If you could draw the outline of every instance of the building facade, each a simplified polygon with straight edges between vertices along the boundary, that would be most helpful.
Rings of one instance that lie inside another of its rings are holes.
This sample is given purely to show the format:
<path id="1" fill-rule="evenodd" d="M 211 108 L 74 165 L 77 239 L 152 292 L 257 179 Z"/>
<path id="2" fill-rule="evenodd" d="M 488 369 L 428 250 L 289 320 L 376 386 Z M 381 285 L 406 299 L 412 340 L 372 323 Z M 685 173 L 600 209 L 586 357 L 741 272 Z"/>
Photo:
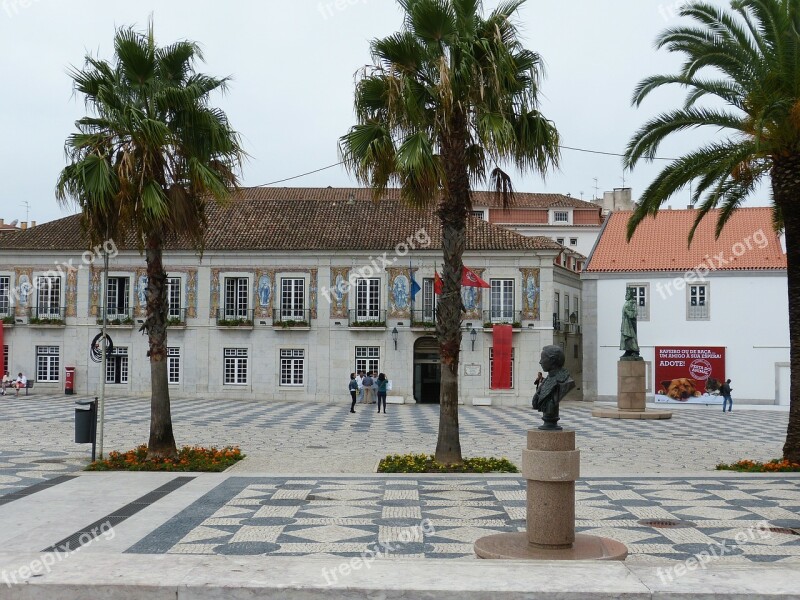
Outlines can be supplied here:
<path id="1" fill-rule="evenodd" d="M 403 205 L 392 195 L 373 205 L 366 190 L 329 190 L 245 189 L 227 207 L 209 206 L 207 243 L 202 258 L 179 239 L 168 242 L 164 260 L 169 279 L 168 369 L 171 395 L 315 402 L 346 402 L 349 373 L 358 369 L 384 372 L 392 382 L 390 397 L 394 402 L 438 402 L 440 369 L 435 332 L 434 272 L 441 269 L 441 229 L 432 211 L 417 212 Z M 102 268 L 102 248 L 87 251 L 77 215 L 30 229 L 0 234 L 0 314 L 3 318 L 8 371 L 23 372 L 42 390 L 56 393 L 64 389 L 64 368 L 75 367 L 75 393 L 96 396 L 103 377 L 108 395 L 147 395 L 150 384 L 147 339 L 139 330 L 144 321 L 147 279 L 143 257 L 128 244 L 114 244 L 106 286 Z M 560 343 L 572 365 L 576 364 L 573 335 L 554 328 L 554 286 L 581 287 L 578 274 L 553 264 L 561 248 L 548 239 L 524 237 L 477 219 L 470 219 L 464 263 L 490 285 L 489 289 L 465 288 L 460 387 L 463 403 L 514 405 L 530 403 L 541 347 Z M 493 327 L 499 323 L 513 326 L 512 388 L 507 390 L 492 389 Z M 113 349 L 104 367 L 92 360 L 91 343 L 99 333 L 105 305 Z M 412 276 L 422 289 L 412 301 Z"/>
<path id="2" fill-rule="evenodd" d="M 663 210 L 642 222 L 630 243 L 626 242 L 626 229 L 631 212 L 612 213 L 582 276 L 584 307 L 584 396 L 603 401 L 616 401 L 621 315 L 628 289 L 633 290 L 637 306 L 639 346 L 647 367 L 647 388 L 649 401 L 654 401 L 656 392 L 665 391 L 664 378 L 657 375 L 682 362 L 656 357 L 656 348 L 716 348 L 724 358 L 717 368 L 725 371 L 720 377 L 732 379 L 734 402 L 753 404 L 789 404 L 789 342 L 786 255 L 780 238 L 772 229 L 770 208 L 743 208 L 734 213 L 717 240 L 714 235 L 718 213 L 713 211 L 700 223 L 691 246 L 687 248 L 688 235 L 697 213 L 692 210 Z"/>

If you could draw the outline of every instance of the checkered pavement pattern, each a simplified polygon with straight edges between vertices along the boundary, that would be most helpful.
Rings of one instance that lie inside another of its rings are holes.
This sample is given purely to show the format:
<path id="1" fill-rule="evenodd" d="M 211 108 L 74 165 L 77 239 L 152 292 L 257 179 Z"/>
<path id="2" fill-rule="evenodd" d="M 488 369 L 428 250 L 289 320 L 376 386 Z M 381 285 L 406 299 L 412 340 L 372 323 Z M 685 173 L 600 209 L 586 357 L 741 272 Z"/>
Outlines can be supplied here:
<path id="1" fill-rule="evenodd" d="M 75 471 L 75 466 L 67 461 L 66 453 L 37 450 L 0 450 L 0 496 L 10 493 L 14 493 L 48 479 Z"/>
<path id="2" fill-rule="evenodd" d="M 473 542 L 484 535 L 525 530 L 525 481 L 517 477 L 424 477 L 402 476 L 389 478 L 290 478 L 231 477 L 126 551 L 145 554 L 302 555 L 353 557 L 371 551 L 395 557 L 473 559 Z M 704 551 L 723 561 L 744 563 L 763 562 L 800 564 L 800 535 L 765 530 L 763 524 L 800 532 L 800 478 L 755 478 L 722 479 L 701 478 L 649 479 L 583 479 L 576 483 L 576 531 L 609 537 L 627 544 L 632 562 L 682 561 Z M 686 528 L 662 529 L 639 524 L 645 519 L 673 519 L 691 522 Z"/>

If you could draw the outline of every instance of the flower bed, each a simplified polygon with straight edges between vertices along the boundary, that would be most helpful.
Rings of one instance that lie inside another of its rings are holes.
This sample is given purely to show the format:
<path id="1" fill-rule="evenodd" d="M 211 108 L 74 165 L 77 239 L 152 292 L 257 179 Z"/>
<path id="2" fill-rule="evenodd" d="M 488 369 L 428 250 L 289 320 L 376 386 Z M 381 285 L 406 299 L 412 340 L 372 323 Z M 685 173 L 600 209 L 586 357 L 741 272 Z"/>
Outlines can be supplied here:
<path id="1" fill-rule="evenodd" d="M 716 470 L 728 470 L 740 472 L 750 472 L 752 473 L 765 472 L 769 473 L 774 472 L 800 472 L 800 463 L 791 463 L 784 459 L 775 459 L 765 463 L 749 460 L 743 460 L 730 464 L 717 464 Z"/>
<path id="2" fill-rule="evenodd" d="M 93 471 L 125 470 L 130 471 L 174 471 L 197 472 L 221 472 L 231 466 L 244 457 L 239 448 L 230 446 L 219 449 L 215 447 L 207 448 L 185 446 L 178 451 L 178 457 L 174 459 L 157 459 L 147 460 L 147 445 L 141 445 L 135 449 L 123 453 L 119 452 L 110 452 L 107 459 L 95 461 L 88 466 L 86 470 Z"/>
<path id="3" fill-rule="evenodd" d="M 487 458 L 482 457 L 466 458 L 462 464 L 454 464 L 448 465 L 437 463 L 432 455 L 418 454 L 409 454 L 405 455 L 391 455 L 381 460 L 377 472 L 384 473 L 486 473 L 492 472 L 515 473 L 519 472 L 516 466 L 505 458 L 498 459 L 493 457 Z"/>

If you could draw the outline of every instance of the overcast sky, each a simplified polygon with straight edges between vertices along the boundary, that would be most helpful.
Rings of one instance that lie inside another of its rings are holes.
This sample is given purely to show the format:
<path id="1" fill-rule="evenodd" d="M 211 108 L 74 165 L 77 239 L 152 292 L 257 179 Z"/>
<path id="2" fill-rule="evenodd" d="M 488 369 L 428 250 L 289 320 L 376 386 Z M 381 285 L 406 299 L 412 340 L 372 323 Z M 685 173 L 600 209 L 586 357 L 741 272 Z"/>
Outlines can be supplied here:
<path id="1" fill-rule="evenodd" d="M 115 27 L 133 25 L 143 29 L 151 12 L 154 16 L 157 40 L 162 45 L 182 38 L 201 42 L 206 58 L 203 72 L 234 77 L 228 96 L 216 98 L 216 104 L 226 111 L 251 156 L 242 173 L 243 184 L 254 187 L 337 163 L 337 140 L 353 123 L 352 97 L 354 72 L 368 61 L 368 40 L 392 33 L 401 27 L 401 11 L 394 0 L 339 0 L 337 10 L 335 0 L 230 0 L 224 3 L 205 0 L 0 0 L 0 52 L 4 85 L 0 97 L 0 218 L 26 220 L 25 201 L 30 204 L 29 220 L 47 221 L 69 213 L 56 206 L 53 190 L 59 172 L 65 163 L 63 143 L 84 111 L 83 99 L 73 96 L 68 66 L 80 66 L 87 51 L 110 60 Z M 661 91 L 638 110 L 630 106 L 630 94 L 638 81 L 649 74 L 676 71 L 678 57 L 652 49 L 658 32 L 678 22 L 675 14 L 681 0 L 529 0 L 519 15 L 527 47 L 543 55 L 548 75 L 542 86 L 542 111 L 558 125 L 564 145 L 608 152 L 622 152 L 630 136 L 646 118 L 677 105 L 682 93 Z M 564 150 L 561 169 L 546 176 L 514 176 L 519 191 L 566 193 L 589 200 L 595 194 L 595 177 L 600 192 L 624 185 L 620 158 Z M 296 187 L 352 186 L 354 182 L 340 166 L 279 185 Z M 663 147 L 661 156 L 672 156 L 718 134 L 714 131 L 695 132 Z M 626 176 L 625 185 L 633 187 L 636 198 L 657 171 L 657 166 L 644 165 Z M 673 202 L 675 208 L 687 205 L 688 191 Z M 487 11 L 498 2 L 486 1 Z"/>

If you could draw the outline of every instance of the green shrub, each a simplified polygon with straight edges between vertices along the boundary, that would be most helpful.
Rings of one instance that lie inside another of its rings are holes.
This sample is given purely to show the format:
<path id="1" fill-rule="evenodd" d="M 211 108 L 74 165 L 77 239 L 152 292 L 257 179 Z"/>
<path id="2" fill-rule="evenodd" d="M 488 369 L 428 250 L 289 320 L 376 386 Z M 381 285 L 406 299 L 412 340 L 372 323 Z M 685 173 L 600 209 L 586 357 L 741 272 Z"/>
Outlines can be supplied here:
<path id="1" fill-rule="evenodd" d="M 519 471 L 515 465 L 505 458 L 483 457 L 466 458 L 462 464 L 445 465 L 436 462 L 433 455 L 417 454 L 408 454 L 404 455 L 391 455 L 381 460 L 377 472 L 384 473 L 486 473 L 492 472 L 518 473 Z"/>

